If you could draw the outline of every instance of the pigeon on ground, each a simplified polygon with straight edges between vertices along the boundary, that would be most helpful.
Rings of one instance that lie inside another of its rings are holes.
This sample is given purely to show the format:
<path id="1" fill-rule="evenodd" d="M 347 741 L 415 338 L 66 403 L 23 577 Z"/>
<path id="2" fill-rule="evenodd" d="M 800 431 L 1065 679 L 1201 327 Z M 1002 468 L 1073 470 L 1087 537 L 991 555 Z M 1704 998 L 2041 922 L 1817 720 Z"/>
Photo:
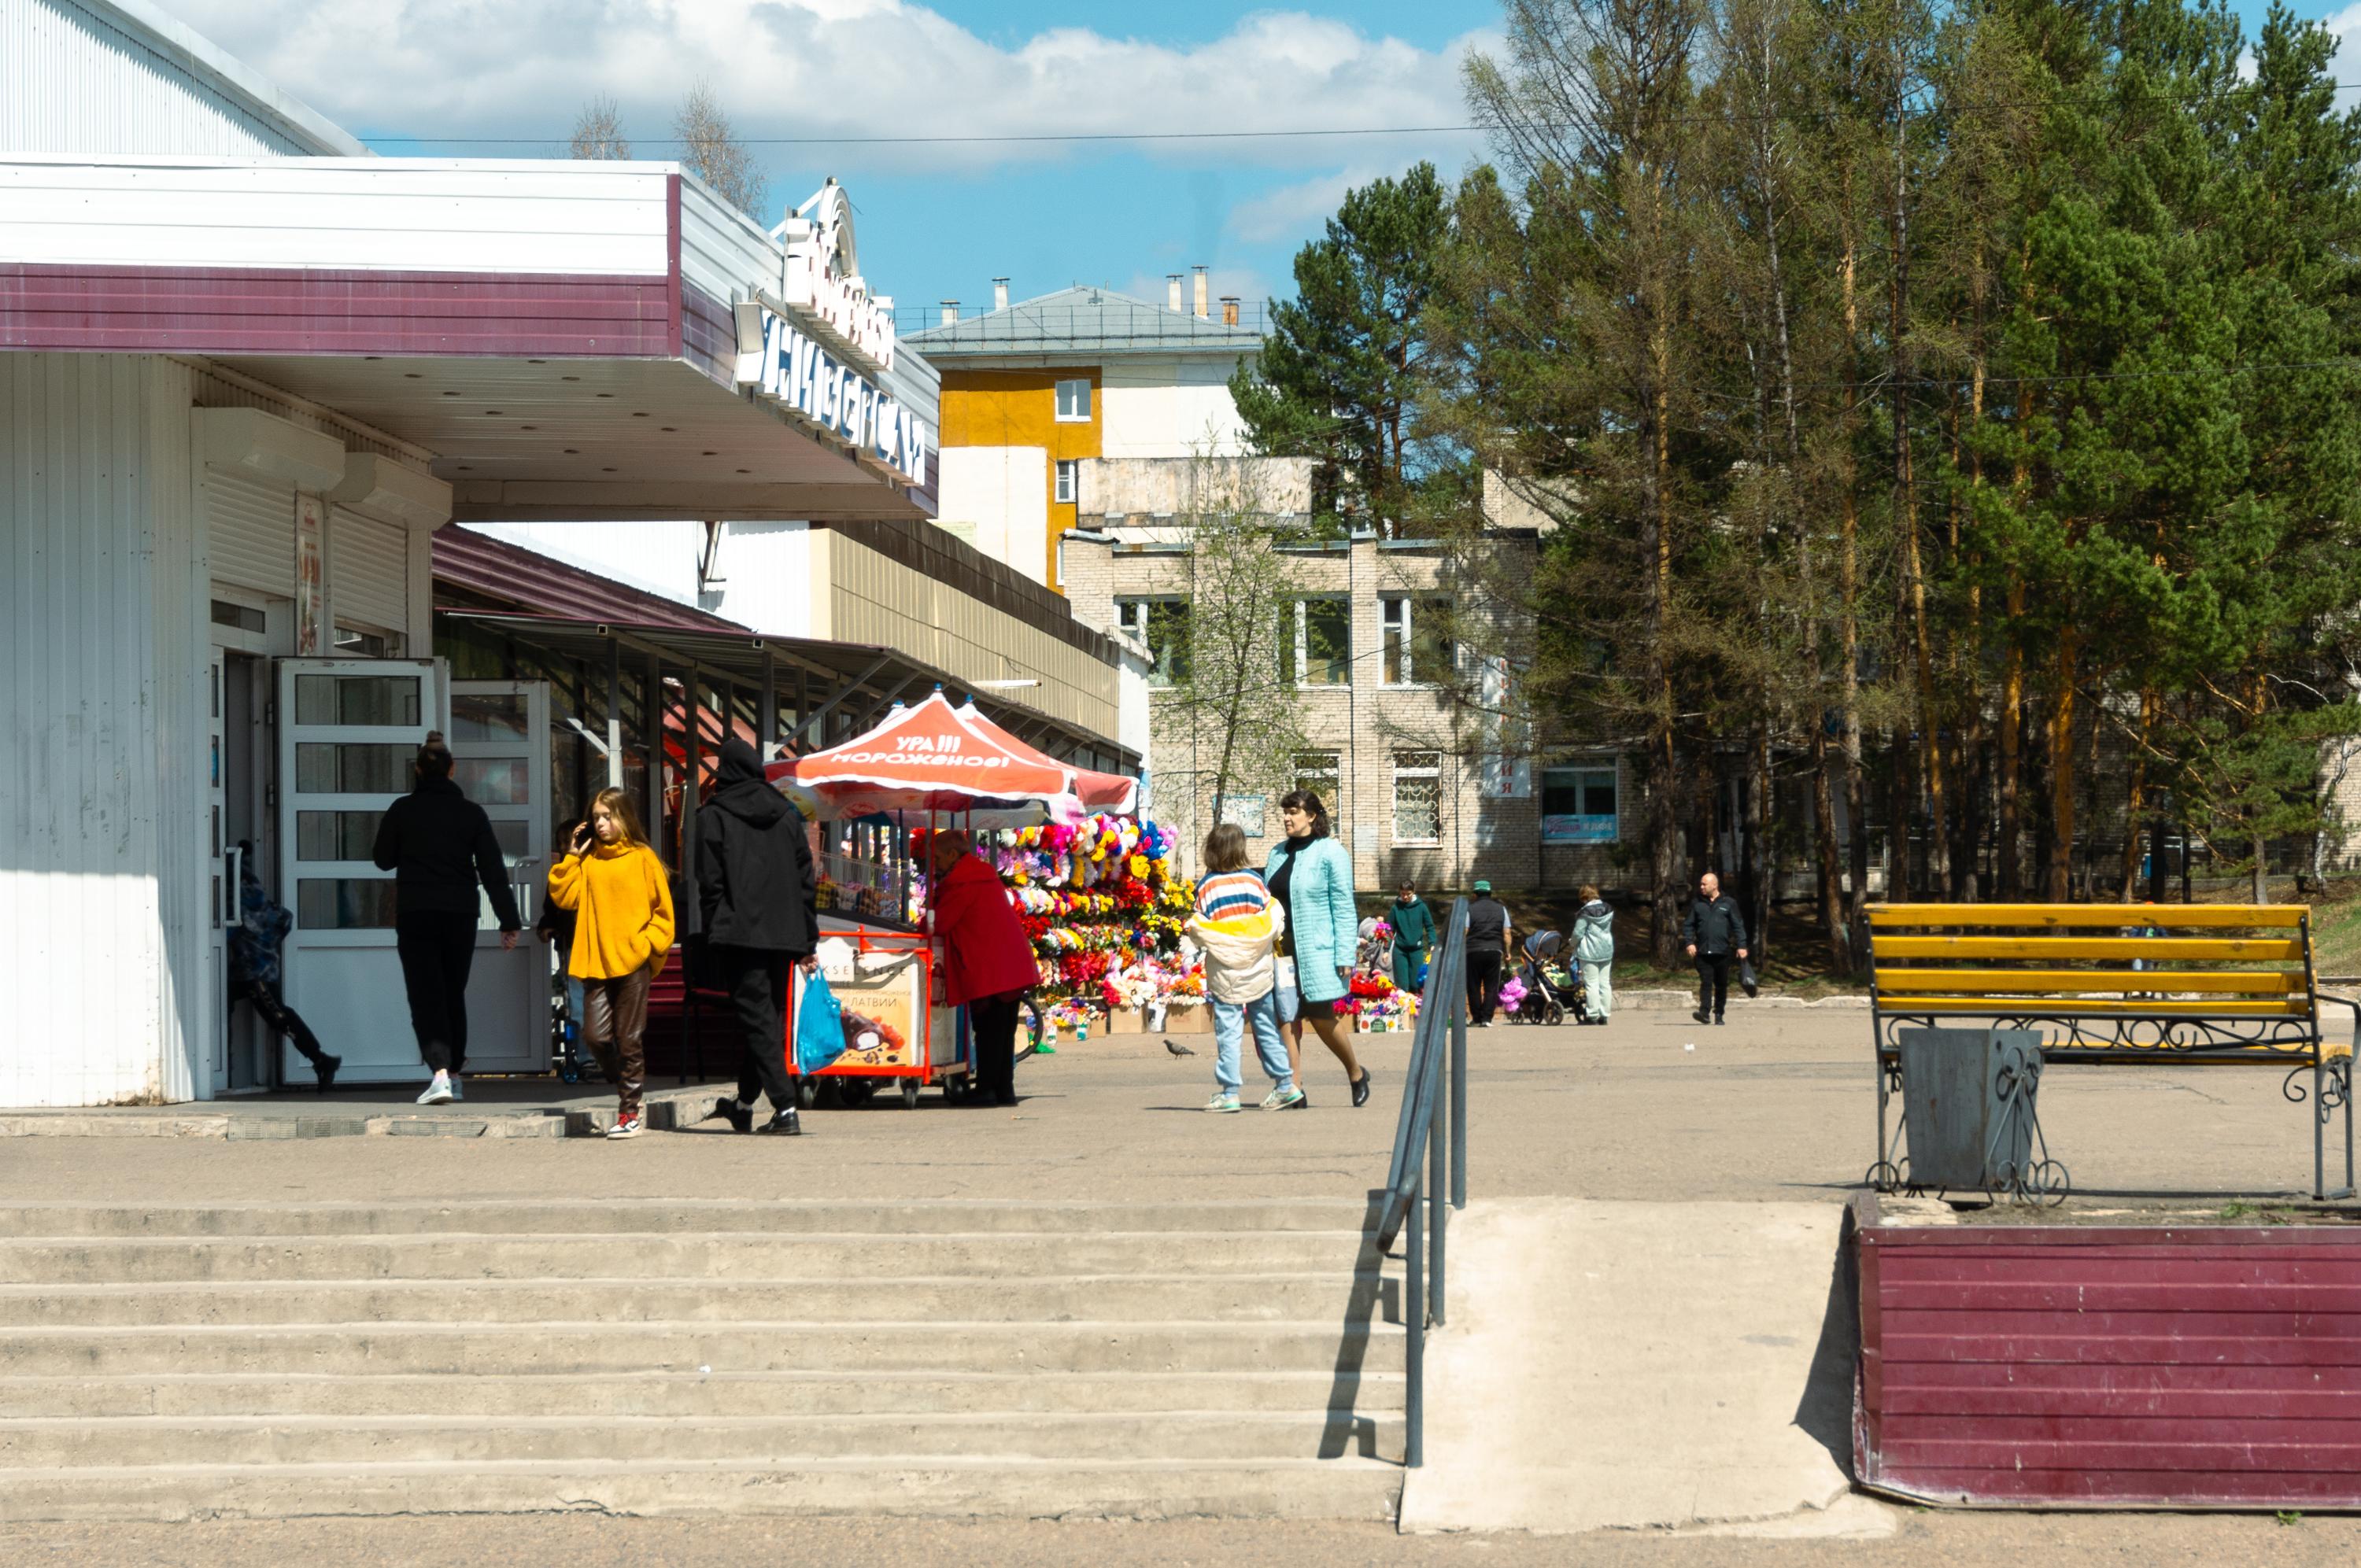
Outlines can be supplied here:
<path id="1" fill-rule="evenodd" d="M 1196 1054 L 1191 1048 L 1179 1044 L 1168 1037 L 1163 1042 L 1169 1053 L 1175 1057 L 1188 1057 Z"/>

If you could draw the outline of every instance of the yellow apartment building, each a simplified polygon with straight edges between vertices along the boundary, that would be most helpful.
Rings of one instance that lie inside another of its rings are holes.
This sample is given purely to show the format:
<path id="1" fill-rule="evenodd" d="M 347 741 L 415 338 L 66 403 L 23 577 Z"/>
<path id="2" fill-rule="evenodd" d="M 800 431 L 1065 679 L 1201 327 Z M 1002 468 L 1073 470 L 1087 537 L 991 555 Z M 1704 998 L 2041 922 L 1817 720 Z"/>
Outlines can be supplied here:
<path id="1" fill-rule="evenodd" d="M 940 371 L 939 524 L 1026 576 L 1061 591 L 1058 542 L 1076 525 L 1082 464 L 1100 458 L 1168 459 L 1240 453 L 1243 433 L 1227 385 L 1241 361 L 1260 352 L 1260 331 L 1242 321 L 1237 300 L 1208 301 L 1205 270 L 1195 272 L 1192 305 L 1184 305 L 1182 277 L 1170 276 L 1163 307 L 1103 288 L 1078 286 L 1011 305 L 1000 287 L 992 311 L 964 319 L 948 301 L 940 323 L 903 340 Z"/>

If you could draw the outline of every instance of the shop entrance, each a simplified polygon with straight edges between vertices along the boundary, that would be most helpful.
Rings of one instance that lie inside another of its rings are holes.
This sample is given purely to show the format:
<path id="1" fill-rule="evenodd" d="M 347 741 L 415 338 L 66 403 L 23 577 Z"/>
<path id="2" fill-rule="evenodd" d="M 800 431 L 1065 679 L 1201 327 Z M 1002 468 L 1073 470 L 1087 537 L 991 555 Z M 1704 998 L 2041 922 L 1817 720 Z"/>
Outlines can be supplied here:
<path id="1" fill-rule="evenodd" d="M 550 954 L 530 933 L 545 890 L 552 817 L 550 803 L 549 685 L 545 681 L 459 681 L 452 684 L 446 739 L 455 756 L 455 778 L 467 796 L 485 809 L 501 848 L 513 895 L 528 933 L 512 951 L 501 950 L 497 919 L 488 899 L 483 901 L 467 994 L 469 1034 L 467 1072 L 533 1073 L 550 1069 Z"/>
<path id="2" fill-rule="evenodd" d="M 339 1082 L 404 1082 L 426 1076 L 408 1024 L 408 1008 L 395 942 L 394 877 L 373 864 L 374 841 L 381 814 L 412 784 L 414 757 L 438 713 L 436 668 L 426 661 L 281 660 L 277 671 L 280 841 L 289 848 L 280 875 L 280 898 L 296 917 L 284 951 L 288 1003 L 309 1023 L 325 1050 L 343 1058 Z M 290 1080 L 305 1080 L 310 1070 L 290 1046 L 282 1046 L 281 1070 Z"/>
<path id="3" fill-rule="evenodd" d="M 208 835 L 212 860 L 210 962 L 219 1004 L 210 1010 L 207 1065 L 208 1091 L 214 1096 L 271 1088 L 269 1034 L 252 1007 L 231 1000 L 229 936 L 241 919 L 240 883 L 249 868 L 266 888 L 272 885 L 271 854 L 275 839 L 268 809 L 268 660 L 257 655 L 214 646 L 208 668 Z"/>

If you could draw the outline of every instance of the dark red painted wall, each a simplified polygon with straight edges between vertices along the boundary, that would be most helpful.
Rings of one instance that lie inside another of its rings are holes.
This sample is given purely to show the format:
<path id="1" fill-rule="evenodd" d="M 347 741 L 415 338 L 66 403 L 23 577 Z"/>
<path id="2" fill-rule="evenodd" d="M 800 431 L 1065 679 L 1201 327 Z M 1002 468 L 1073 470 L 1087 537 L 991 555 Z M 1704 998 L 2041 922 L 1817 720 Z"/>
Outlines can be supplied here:
<path id="1" fill-rule="evenodd" d="M 0 267 L 0 347 L 27 350 L 210 353 L 226 355 L 332 355 L 670 357 L 679 355 L 678 283 L 666 277 L 528 276 L 150 267 L 98 269 L 19 265 Z"/>
<path id="2" fill-rule="evenodd" d="M 1865 1486 L 1931 1500 L 2005 1505 L 2148 1504 L 2294 1508 L 2361 1506 L 2361 1227 L 2147 1229 L 1883 1226 L 1868 1212 L 1856 1234 L 1862 1338 L 1856 1410 L 1856 1472 Z"/>

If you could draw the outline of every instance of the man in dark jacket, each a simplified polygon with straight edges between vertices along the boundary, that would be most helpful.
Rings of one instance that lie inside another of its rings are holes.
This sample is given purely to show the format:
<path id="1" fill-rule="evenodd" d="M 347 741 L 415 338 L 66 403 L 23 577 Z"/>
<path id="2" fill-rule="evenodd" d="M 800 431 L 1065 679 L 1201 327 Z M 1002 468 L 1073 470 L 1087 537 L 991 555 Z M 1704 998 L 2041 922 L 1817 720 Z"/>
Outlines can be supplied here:
<path id="1" fill-rule="evenodd" d="M 803 817 L 766 781 L 759 756 L 750 743 L 733 737 L 721 745 L 713 795 L 702 802 L 697 816 L 697 887 L 710 972 L 730 994 L 746 1039 L 736 1099 L 718 1101 L 711 1116 L 726 1117 L 737 1130 L 793 1135 L 801 1133 L 793 1084 L 785 1069 L 785 1014 L 791 966 L 813 954 L 818 939 L 814 868 Z M 759 1095 L 768 1095 L 774 1113 L 758 1130 L 752 1122 Z"/>
<path id="2" fill-rule="evenodd" d="M 487 814 L 451 780 L 454 758 L 439 731 L 430 732 L 414 760 L 414 788 L 385 811 L 375 842 L 373 860 L 379 869 L 396 872 L 396 934 L 412 1020 L 423 1058 L 434 1075 L 417 1102 L 429 1105 L 465 1097 L 460 1082 L 467 1040 L 466 998 L 480 909 L 478 888 L 489 895 L 500 924 L 503 950 L 514 948 L 522 926 L 496 837 Z"/>
<path id="3" fill-rule="evenodd" d="M 1722 894 L 1717 873 L 1708 871 L 1699 880 L 1698 890 L 1683 928 L 1687 955 L 1696 962 L 1699 976 L 1699 1007 L 1693 1014 L 1699 1023 L 1723 1024 L 1732 956 L 1741 963 L 1747 956 L 1747 935 L 1742 913 L 1735 900 Z"/>

